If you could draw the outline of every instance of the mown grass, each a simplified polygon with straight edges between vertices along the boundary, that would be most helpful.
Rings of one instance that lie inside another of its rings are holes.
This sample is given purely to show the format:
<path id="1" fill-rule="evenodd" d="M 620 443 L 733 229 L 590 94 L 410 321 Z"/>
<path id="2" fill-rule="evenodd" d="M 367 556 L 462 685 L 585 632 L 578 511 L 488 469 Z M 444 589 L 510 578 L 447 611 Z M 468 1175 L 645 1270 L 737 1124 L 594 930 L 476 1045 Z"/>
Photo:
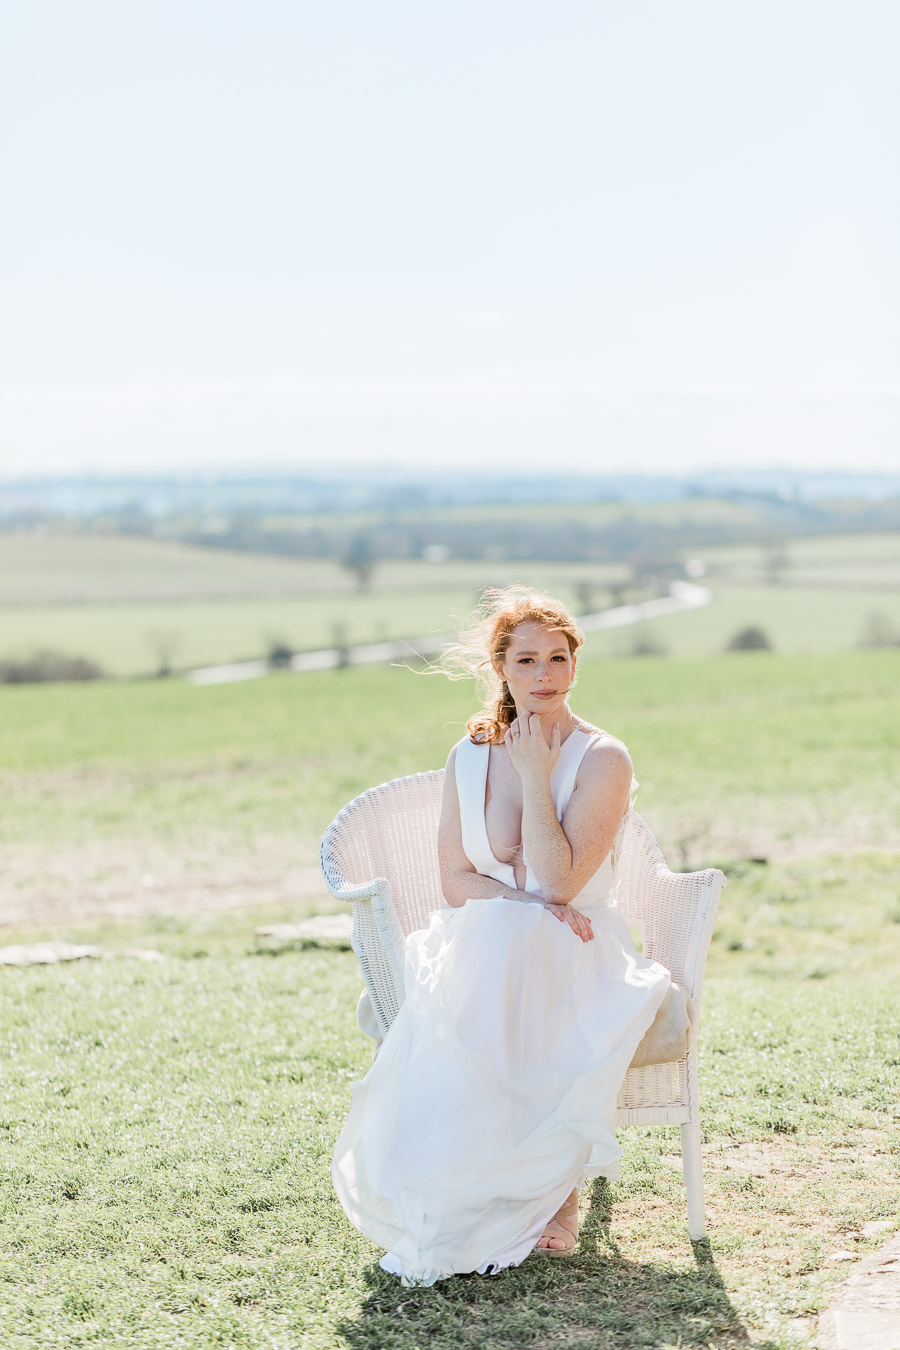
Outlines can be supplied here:
<path id="1" fill-rule="evenodd" d="M 709 1243 L 692 1246 L 686 1232 L 677 1129 L 626 1129 L 621 1183 L 593 1185 L 584 1198 L 580 1252 L 566 1263 L 534 1258 L 496 1278 L 461 1277 L 428 1290 L 406 1290 L 377 1267 L 379 1252 L 349 1226 L 330 1191 L 330 1151 L 349 1104 L 349 1083 L 365 1071 L 369 1054 L 352 1016 L 361 976 L 349 951 L 256 948 L 250 915 L 168 919 L 116 929 L 66 930 L 116 950 L 152 945 L 164 959 L 151 963 L 124 956 L 70 966 L 3 970 L 0 1238 L 0 1344 L 14 1347 L 348 1347 L 352 1350 L 397 1350 L 589 1345 L 605 1350 L 692 1350 L 759 1345 L 775 1350 L 800 1341 L 847 1266 L 827 1259 L 837 1249 L 869 1250 L 862 1223 L 898 1223 L 900 1131 L 900 994 L 893 976 L 900 953 L 896 913 L 899 857 L 874 856 L 733 869 L 707 979 L 701 1056 Z"/>

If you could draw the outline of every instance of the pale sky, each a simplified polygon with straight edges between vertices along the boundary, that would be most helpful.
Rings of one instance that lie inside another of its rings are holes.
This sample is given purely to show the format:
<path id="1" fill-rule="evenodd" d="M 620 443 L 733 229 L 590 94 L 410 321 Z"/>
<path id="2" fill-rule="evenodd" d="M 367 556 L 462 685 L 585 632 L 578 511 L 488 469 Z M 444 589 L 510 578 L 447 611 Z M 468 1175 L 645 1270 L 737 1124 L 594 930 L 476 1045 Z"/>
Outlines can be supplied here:
<path id="1" fill-rule="evenodd" d="M 6 0 L 0 49 L 0 473 L 261 466 L 324 470 L 348 463 L 599 473 L 763 466 L 897 470 L 900 461 L 900 7 L 895 0 L 626 0 L 454 0 L 453 5 L 416 0 L 152 0 Z"/>

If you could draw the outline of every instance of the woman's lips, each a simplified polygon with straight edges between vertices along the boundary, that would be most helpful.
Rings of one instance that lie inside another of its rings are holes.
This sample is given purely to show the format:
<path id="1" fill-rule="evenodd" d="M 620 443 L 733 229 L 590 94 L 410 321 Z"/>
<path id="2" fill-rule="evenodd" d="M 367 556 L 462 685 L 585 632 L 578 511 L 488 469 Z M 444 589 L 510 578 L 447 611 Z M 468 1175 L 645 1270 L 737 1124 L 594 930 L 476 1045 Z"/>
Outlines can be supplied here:
<path id="1" fill-rule="evenodd" d="M 556 696 L 557 691 L 553 690 L 551 691 L 535 691 L 532 696 L 538 698 L 550 698 Z"/>

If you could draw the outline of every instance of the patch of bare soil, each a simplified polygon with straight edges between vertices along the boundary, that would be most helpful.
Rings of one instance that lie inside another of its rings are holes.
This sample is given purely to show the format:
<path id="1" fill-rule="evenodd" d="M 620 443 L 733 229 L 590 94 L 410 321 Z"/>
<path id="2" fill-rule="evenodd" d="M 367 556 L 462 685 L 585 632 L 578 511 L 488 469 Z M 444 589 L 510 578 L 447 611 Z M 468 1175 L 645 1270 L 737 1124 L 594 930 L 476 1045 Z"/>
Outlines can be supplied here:
<path id="1" fill-rule="evenodd" d="M 760 800 L 730 804 L 720 816 L 710 816 L 702 805 L 691 804 L 685 812 L 661 806 L 656 811 L 648 810 L 647 818 L 671 867 L 683 870 L 696 870 L 710 865 L 710 860 L 763 858 L 772 863 L 863 853 L 900 853 L 900 795 L 885 791 L 878 800 L 832 802 L 826 814 L 819 804 Z M 636 808 L 643 814 L 639 796 Z"/>
<path id="2" fill-rule="evenodd" d="M 236 850 L 225 841 L 208 841 L 189 857 L 179 856 L 152 842 L 101 841 L 60 850 L 42 849 L 30 844 L 6 849 L 0 865 L 0 927 L 44 927 L 100 919 L 128 920 L 155 915 L 220 911 L 248 906 L 285 904 L 307 906 L 310 902 L 330 899 L 316 861 L 315 848 L 273 840 L 270 849 Z"/>
<path id="3" fill-rule="evenodd" d="M 799 1175 L 809 1164 L 809 1151 L 788 1140 L 770 1142 L 724 1142 L 705 1152 L 704 1167 L 711 1172 L 729 1173 L 757 1178 L 788 1177 Z M 682 1169 L 681 1153 L 663 1154 L 661 1160 L 667 1166 L 680 1173 Z"/>

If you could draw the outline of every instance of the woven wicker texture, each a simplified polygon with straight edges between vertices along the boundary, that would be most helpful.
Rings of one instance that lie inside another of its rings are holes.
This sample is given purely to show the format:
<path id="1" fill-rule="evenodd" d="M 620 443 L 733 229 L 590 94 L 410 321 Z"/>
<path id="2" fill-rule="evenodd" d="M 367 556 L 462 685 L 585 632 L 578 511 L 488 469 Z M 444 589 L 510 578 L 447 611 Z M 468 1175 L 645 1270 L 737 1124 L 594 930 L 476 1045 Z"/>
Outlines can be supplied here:
<path id="1" fill-rule="evenodd" d="M 406 935 L 426 925 L 430 914 L 444 903 L 436 853 L 443 769 L 396 779 L 372 789 L 350 802 L 326 829 L 321 846 L 321 867 L 331 895 L 354 903 L 353 948 L 359 960 L 371 1005 L 384 1035 L 403 1001 L 403 941 Z M 681 1126 L 691 1237 L 703 1237 L 702 1179 L 699 1138 L 699 1092 L 696 1039 L 705 965 L 724 875 L 716 869 L 684 874 L 670 872 L 652 832 L 638 813 L 630 809 L 614 848 L 615 900 L 631 926 L 641 930 L 644 954 L 665 966 L 691 997 L 696 1016 L 689 1052 L 677 1062 L 628 1070 L 618 1097 L 617 1124 L 677 1124 Z"/>

